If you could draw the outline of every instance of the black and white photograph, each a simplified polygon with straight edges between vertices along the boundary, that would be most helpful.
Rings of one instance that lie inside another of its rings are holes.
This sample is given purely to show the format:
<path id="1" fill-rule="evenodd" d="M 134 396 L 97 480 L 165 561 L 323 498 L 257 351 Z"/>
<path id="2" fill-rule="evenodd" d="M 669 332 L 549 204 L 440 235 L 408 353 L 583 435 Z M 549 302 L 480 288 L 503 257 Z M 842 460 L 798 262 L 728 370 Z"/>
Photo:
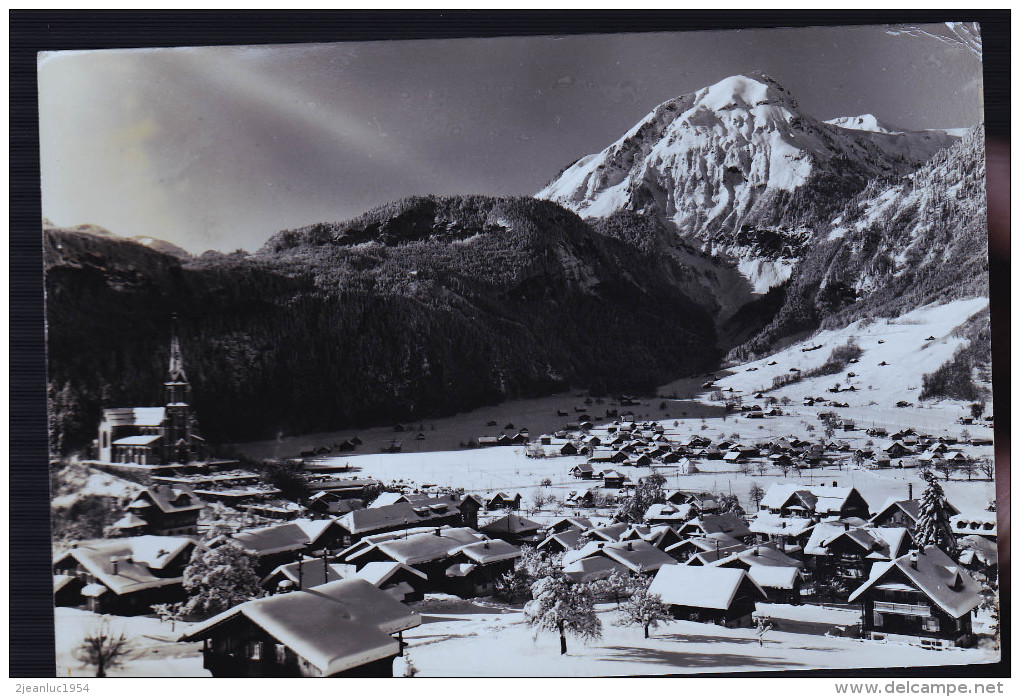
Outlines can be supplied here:
<path id="1" fill-rule="evenodd" d="M 55 660 L 58 677 L 598 677 L 981 666 L 1000 661 L 999 550 L 992 389 L 988 203 L 981 24 L 961 22 L 44 51 L 37 58 Z"/>

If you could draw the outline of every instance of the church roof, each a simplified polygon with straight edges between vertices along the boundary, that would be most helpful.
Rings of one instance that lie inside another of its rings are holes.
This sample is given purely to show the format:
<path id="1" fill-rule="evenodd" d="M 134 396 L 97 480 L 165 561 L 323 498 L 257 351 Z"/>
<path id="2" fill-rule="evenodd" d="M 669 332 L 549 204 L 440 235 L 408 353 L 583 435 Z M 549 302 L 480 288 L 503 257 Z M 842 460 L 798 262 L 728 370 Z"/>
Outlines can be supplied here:
<path id="1" fill-rule="evenodd" d="M 165 407 L 124 407 L 103 409 L 103 418 L 113 426 L 160 426 L 165 418 Z"/>
<path id="2" fill-rule="evenodd" d="M 137 446 L 146 446 L 151 445 L 162 438 L 162 436 L 157 434 L 158 435 L 140 435 L 124 437 L 113 441 L 112 445 Z"/>

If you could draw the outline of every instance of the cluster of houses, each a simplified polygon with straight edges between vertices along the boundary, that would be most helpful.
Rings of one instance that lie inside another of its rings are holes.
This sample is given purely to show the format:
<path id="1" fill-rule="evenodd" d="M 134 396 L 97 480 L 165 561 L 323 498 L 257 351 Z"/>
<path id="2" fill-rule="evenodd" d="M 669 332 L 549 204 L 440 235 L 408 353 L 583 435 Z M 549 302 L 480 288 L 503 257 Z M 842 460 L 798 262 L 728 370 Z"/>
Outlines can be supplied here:
<path id="1" fill-rule="evenodd" d="M 720 502 L 711 494 L 670 490 L 665 501 L 649 507 L 643 524 L 599 524 L 583 516 L 567 516 L 543 524 L 518 515 L 520 497 L 499 493 L 486 500 L 458 493 L 384 493 L 369 506 L 332 517 L 303 518 L 199 541 L 193 532 L 200 505 L 187 488 L 161 484 L 143 490 L 128 504 L 121 528 L 126 537 L 78 543 L 54 560 L 56 604 L 83 606 L 97 612 L 132 614 L 150 612 L 152 605 L 183 600 L 183 572 L 196 548 L 233 544 L 253 555 L 266 597 L 243 604 L 190 630 L 185 640 L 202 641 L 206 667 L 218 675 L 384 675 L 403 644 L 397 634 L 421 621 L 405 604 L 422 599 L 426 593 L 444 593 L 467 597 L 493 595 L 498 580 L 512 569 L 526 546 L 560 561 L 565 576 L 575 582 L 592 582 L 618 573 L 647 575 L 674 617 L 735 627 L 750 626 L 756 602 L 809 603 L 816 588 L 827 588 L 827 600 L 860 604 L 864 636 L 944 646 L 965 642 L 971 633 L 971 614 L 981 601 L 978 571 L 993 579 L 997 566 L 994 528 L 953 514 L 963 552 L 956 561 L 936 547 L 919 547 L 913 542 L 921 505 L 912 497 L 890 501 L 874 514 L 856 488 L 776 483 L 767 493 L 753 518 L 720 511 Z M 344 619 L 339 624 L 364 637 L 364 646 L 326 638 L 314 640 L 317 623 L 302 623 L 307 617 Z M 482 525 L 478 519 L 481 509 L 506 509 L 504 514 Z M 369 615 L 386 620 L 354 625 Z M 356 596 L 358 613 L 347 605 Z"/>
<path id="2" fill-rule="evenodd" d="M 53 559 L 54 595 L 57 605 L 82 606 L 99 613 L 138 614 L 185 599 L 183 577 L 194 552 L 230 544 L 252 555 L 265 596 L 240 604 L 189 629 L 181 640 L 202 643 L 204 666 L 217 676 L 388 676 L 403 647 L 403 632 L 421 624 L 421 616 L 407 605 L 435 592 L 467 597 L 492 595 L 528 547 L 559 562 L 565 577 L 580 584 L 632 573 L 647 576 L 675 618 L 739 627 L 751 626 L 757 603 L 811 603 L 823 588 L 827 600 L 859 604 L 862 612 L 861 632 L 868 638 L 919 642 L 932 648 L 965 643 L 972 633 L 971 616 L 983 598 L 975 574 L 994 579 L 997 569 L 995 516 L 964 516 L 953 508 L 951 526 L 963 552 L 954 559 L 936 547 L 915 544 L 921 506 L 912 493 L 875 511 L 854 487 L 776 484 L 764 495 L 754 516 L 723 510 L 722 501 L 705 492 L 674 490 L 647 509 L 643 522 L 602 524 L 576 514 L 538 523 L 520 515 L 522 495 L 498 492 L 485 498 L 457 491 L 379 493 L 380 483 L 366 479 L 338 479 L 334 471 L 305 470 L 312 495 L 302 502 L 285 501 L 254 474 L 198 461 L 203 449 L 186 408 L 187 383 L 176 337 L 172 345 L 167 407 L 160 411 L 105 412 L 97 444 L 106 465 L 147 470 L 145 485 L 127 504 L 113 527 L 119 537 L 78 542 Z M 569 471 L 578 480 L 596 480 L 622 497 L 637 484 L 621 469 L 661 464 L 697 471 L 695 459 L 809 467 L 853 456 L 850 445 L 837 441 L 821 444 L 790 437 L 750 445 L 698 436 L 672 443 L 658 422 L 614 421 L 603 436 L 592 434 L 590 420 L 576 425 L 583 434 L 561 445 L 560 454 L 589 457 Z M 949 439 L 935 439 L 908 431 L 891 435 L 892 444 L 876 452 L 856 452 L 875 463 L 912 454 L 952 460 L 958 455 Z M 198 519 L 208 502 L 220 502 L 263 518 L 262 526 L 202 537 Z M 501 436 L 479 438 L 479 445 L 528 444 L 530 433 L 509 423 Z M 594 506 L 598 497 L 594 489 L 566 497 L 568 506 Z M 843 421 L 839 428 L 854 431 L 854 423 Z M 480 511 L 496 514 L 480 521 Z"/>

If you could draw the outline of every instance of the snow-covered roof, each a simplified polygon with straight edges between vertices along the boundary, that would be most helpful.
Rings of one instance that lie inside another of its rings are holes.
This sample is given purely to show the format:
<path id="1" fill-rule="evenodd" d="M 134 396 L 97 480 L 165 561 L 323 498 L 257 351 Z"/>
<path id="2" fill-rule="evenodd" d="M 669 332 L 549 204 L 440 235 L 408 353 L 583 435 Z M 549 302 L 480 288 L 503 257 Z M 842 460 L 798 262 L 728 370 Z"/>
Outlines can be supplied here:
<path id="1" fill-rule="evenodd" d="M 458 551 L 479 564 L 490 564 L 517 558 L 521 556 L 521 549 L 503 540 L 485 540 L 463 546 Z"/>
<path id="2" fill-rule="evenodd" d="M 658 594 L 666 604 L 724 610 L 729 608 L 742 585 L 747 583 L 760 600 L 767 600 L 767 594 L 744 570 L 712 566 L 704 566 L 668 565 L 659 569 L 648 590 L 649 594 Z"/>
<path id="3" fill-rule="evenodd" d="M 814 522 L 809 518 L 787 518 L 762 510 L 750 521 L 749 530 L 754 533 L 793 536 L 798 536 L 810 529 Z"/>
<path id="4" fill-rule="evenodd" d="M 961 567 L 936 546 L 925 547 L 922 553 L 911 552 L 889 562 L 878 562 L 872 568 L 871 575 L 867 581 L 850 595 L 849 601 L 853 602 L 880 581 L 898 574 L 904 576 L 915 587 L 926 595 L 943 610 L 954 618 L 960 618 L 980 604 L 980 585 Z M 916 560 L 911 558 L 916 555 Z"/>
<path id="5" fill-rule="evenodd" d="M 569 578 L 577 582 L 587 582 L 608 577 L 617 571 L 625 574 L 629 572 L 629 569 L 616 561 L 606 557 L 594 556 L 575 560 L 563 566 L 563 571 Z"/>
<path id="6" fill-rule="evenodd" d="M 312 590 L 299 590 L 243 603 L 192 628 L 180 638 L 184 641 L 200 641 L 217 635 L 216 627 L 242 616 L 258 626 L 321 671 L 323 675 L 331 675 L 368 663 L 395 655 L 399 652 L 399 643 L 389 635 L 421 624 L 421 616 L 363 579 L 348 579 L 321 585 Z"/>
<path id="7" fill-rule="evenodd" d="M 772 486 L 761 501 L 761 508 L 779 509 L 796 497 L 809 510 L 821 513 L 839 513 L 853 494 L 861 495 L 852 487 L 804 486 L 800 484 L 783 484 L 777 483 Z"/>
<path id="8" fill-rule="evenodd" d="M 127 407 L 125 408 L 109 408 L 103 410 L 103 419 L 114 427 L 131 426 L 149 426 L 153 427 L 160 426 L 165 418 L 165 407 Z"/>
<path id="9" fill-rule="evenodd" d="M 153 570 L 161 571 L 186 551 L 201 545 L 190 538 L 148 535 L 139 537 L 99 540 L 80 543 L 55 559 L 53 564 L 58 565 L 69 557 L 73 558 L 100 583 L 118 595 L 122 595 L 151 588 L 181 584 L 183 576 L 170 577 L 154 574 Z"/>
<path id="10" fill-rule="evenodd" d="M 113 441 L 111 445 L 130 446 L 149 446 L 162 438 L 162 436 L 158 434 L 154 435 L 137 435 L 124 437 Z"/>
<path id="11" fill-rule="evenodd" d="M 261 580 L 262 587 L 269 589 L 284 580 L 290 581 L 302 588 L 308 588 L 345 578 L 349 575 L 340 571 L 354 568 L 352 566 L 335 564 L 330 564 L 325 560 L 320 558 L 305 560 L 278 566 Z"/>
<path id="12" fill-rule="evenodd" d="M 797 580 L 802 576 L 802 572 L 798 567 L 790 566 L 778 566 L 752 565 L 747 572 L 751 579 L 760 586 L 764 588 L 773 588 L 783 590 L 793 590 L 796 586 Z"/>
<path id="13" fill-rule="evenodd" d="M 426 574 L 414 568 L 398 562 L 370 562 L 356 573 L 357 577 L 367 581 L 377 587 L 381 586 L 395 574 L 399 571 L 403 570 L 424 580 L 428 580 Z"/>

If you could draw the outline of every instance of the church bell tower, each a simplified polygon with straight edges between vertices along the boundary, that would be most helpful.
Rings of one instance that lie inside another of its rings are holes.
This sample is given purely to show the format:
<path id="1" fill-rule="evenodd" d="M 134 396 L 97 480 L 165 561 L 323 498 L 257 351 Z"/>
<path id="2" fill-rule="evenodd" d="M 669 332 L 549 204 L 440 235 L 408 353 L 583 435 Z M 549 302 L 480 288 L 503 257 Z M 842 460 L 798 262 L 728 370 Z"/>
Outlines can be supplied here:
<path id="1" fill-rule="evenodd" d="M 178 333 L 178 319 L 175 313 L 172 319 L 172 332 L 168 378 L 164 384 L 166 399 L 166 432 L 165 437 L 166 461 L 186 463 L 192 459 L 191 419 L 189 402 L 190 388 L 184 368 Z"/>

